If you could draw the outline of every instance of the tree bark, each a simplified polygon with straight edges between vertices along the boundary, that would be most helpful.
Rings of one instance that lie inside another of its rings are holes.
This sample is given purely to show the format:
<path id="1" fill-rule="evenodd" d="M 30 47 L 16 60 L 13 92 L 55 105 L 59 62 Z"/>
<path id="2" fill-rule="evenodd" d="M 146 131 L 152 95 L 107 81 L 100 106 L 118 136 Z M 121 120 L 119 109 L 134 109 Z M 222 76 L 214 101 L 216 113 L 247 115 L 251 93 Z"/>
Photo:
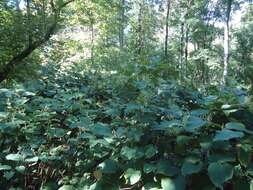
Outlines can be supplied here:
<path id="1" fill-rule="evenodd" d="M 95 38 L 94 29 L 94 23 L 92 22 L 90 27 L 91 33 L 91 62 L 93 66 L 94 64 L 94 36 Z"/>
<path id="2" fill-rule="evenodd" d="M 223 82 L 226 86 L 227 82 L 227 80 L 229 65 L 229 25 L 231 9 L 232 4 L 232 0 L 228 0 L 227 3 L 227 5 L 226 18 L 225 18 L 226 20 L 224 24 L 224 63 L 223 78 Z"/>
<path id="3" fill-rule="evenodd" d="M 52 0 L 51 1 L 51 6 L 54 13 L 54 20 L 53 22 L 46 32 L 42 38 L 38 40 L 33 42 L 26 48 L 21 52 L 12 58 L 3 68 L 0 72 L 0 83 L 7 79 L 10 74 L 14 68 L 16 66 L 20 65 L 24 59 L 28 57 L 33 51 L 49 40 L 52 35 L 54 34 L 58 21 L 58 17 L 60 13 L 61 9 L 68 5 L 70 3 L 74 1 L 75 0 L 70 0 L 64 3 L 56 9 Z"/>
<path id="4" fill-rule="evenodd" d="M 124 47 L 124 26 L 125 22 L 124 24 L 125 20 L 125 0 L 123 0 L 121 1 L 120 14 L 120 21 L 119 25 L 120 23 L 119 32 L 119 39 L 120 49 L 123 49 Z"/>
<path id="5" fill-rule="evenodd" d="M 20 0 L 15 0 L 16 10 L 18 11 L 22 10 L 20 8 Z"/>
<path id="6" fill-rule="evenodd" d="M 144 2 L 145 4 L 144 0 L 142 0 L 139 4 L 138 22 L 138 30 L 137 28 L 138 32 L 137 30 L 138 37 L 137 42 L 137 54 L 140 55 L 141 55 L 143 46 L 143 25 L 142 27 L 143 23 L 143 14 Z"/>
<path id="7" fill-rule="evenodd" d="M 166 29 L 165 40 L 165 53 L 164 51 L 165 55 L 165 58 L 167 61 L 168 57 L 168 39 L 169 25 L 169 20 L 170 8 L 171 0 L 167 0 L 167 6 L 166 21 L 166 27 L 165 31 Z"/>
<path id="8" fill-rule="evenodd" d="M 184 55 L 184 22 L 181 22 L 181 26 L 180 30 L 181 34 L 180 41 L 180 65 L 181 73 L 183 69 Z"/>
<path id="9" fill-rule="evenodd" d="M 32 38 L 31 27 L 31 17 L 30 4 L 30 0 L 26 0 L 26 6 L 27 16 L 26 14 L 27 18 L 27 24 L 26 22 L 27 28 L 27 35 L 28 47 L 31 46 L 32 42 Z"/>

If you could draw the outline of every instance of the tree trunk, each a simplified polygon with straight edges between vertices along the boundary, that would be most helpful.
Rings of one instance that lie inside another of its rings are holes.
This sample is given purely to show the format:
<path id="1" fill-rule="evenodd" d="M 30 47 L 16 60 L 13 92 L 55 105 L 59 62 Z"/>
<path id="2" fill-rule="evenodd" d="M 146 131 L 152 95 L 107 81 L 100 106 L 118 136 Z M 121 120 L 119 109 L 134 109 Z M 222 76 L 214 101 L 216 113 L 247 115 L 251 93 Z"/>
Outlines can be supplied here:
<path id="1" fill-rule="evenodd" d="M 92 22 L 90 27 L 92 28 L 90 28 L 91 32 L 91 62 L 94 66 L 94 25 Z"/>
<path id="2" fill-rule="evenodd" d="M 185 60 L 185 65 L 187 68 L 188 60 L 188 48 L 189 34 L 189 29 L 187 24 L 185 24 L 185 42 L 184 46 L 185 44 L 184 51 L 185 56 L 184 54 Z"/>
<path id="3" fill-rule="evenodd" d="M 18 11 L 22 10 L 20 8 L 20 0 L 15 0 L 16 10 Z"/>
<path id="4" fill-rule="evenodd" d="M 181 73 L 183 69 L 184 55 L 184 22 L 181 22 L 181 26 L 180 30 L 181 34 L 180 41 L 180 65 Z"/>
<path id="5" fill-rule="evenodd" d="M 144 4 L 144 0 L 142 0 L 139 4 L 138 22 L 138 30 L 137 28 L 138 32 L 137 30 L 138 37 L 137 42 L 137 54 L 140 55 L 142 54 L 143 42 L 143 25 L 142 27 L 143 21 L 143 12 Z"/>
<path id="6" fill-rule="evenodd" d="M 167 61 L 168 57 L 168 39 L 169 25 L 169 21 L 170 7 L 171 2 L 170 1 L 172 0 L 167 0 L 167 6 L 166 21 L 166 27 L 165 42 L 165 53 L 164 51 L 165 55 L 165 58 Z"/>
<path id="7" fill-rule="evenodd" d="M 125 22 L 124 24 L 125 20 L 125 0 L 123 0 L 121 1 L 120 16 L 120 21 L 119 25 L 120 23 L 119 32 L 119 39 L 120 49 L 123 49 L 124 47 L 124 26 Z"/>
<path id="8" fill-rule="evenodd" d="M 228 73 L 229 65 L 229 25 L 231 9 L 232 4 L 232 0 L 228 0 L 227 5 L 226 22 L 225 20 L 224 27 L 224 63 L 223 78 L 223 82 L 226 86 Z"/>
<path id="9" fill-rule="evenodd" d="M 75 0 L 69 0 L 57 8 L 59 9 L 55 9 L 53 1 L 50 2 L 54 13 L 54 20 L 53 22 L 44 35 L 43 38 L 33 42 L 26 48 L 21 52 L 12 58 L 3 68 L 0 72 L 0 83 L 4 81 L 10 74 L 14 68 L 16 66 L 20 65 L 24 59 L 28 57 L 32 52 L 50 39 L 50 38 L 54 33 L 57 25 L 58 19 L 58 17 L 62 8 L 63 8 L 70 3 L 74 1 Z"/>
<path id="10" fill-rule="evenodd" d="M 26 23 L 27 27 L 27 33 L 28 47 L 31 46 L 32 42 L 32 38 L 31 27 L 31 17 L 30 4 L 30 0 L 26 0 L 26 6 L 27 16 L 26 14 L 27 18 L 27 25 Z"/>

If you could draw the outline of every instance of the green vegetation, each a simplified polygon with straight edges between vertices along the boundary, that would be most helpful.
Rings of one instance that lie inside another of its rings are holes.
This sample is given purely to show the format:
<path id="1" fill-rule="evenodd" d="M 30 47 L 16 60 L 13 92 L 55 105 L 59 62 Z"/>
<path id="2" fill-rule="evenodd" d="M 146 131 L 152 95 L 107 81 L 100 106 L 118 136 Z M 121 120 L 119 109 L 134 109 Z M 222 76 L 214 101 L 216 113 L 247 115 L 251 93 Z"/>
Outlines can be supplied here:
<path id="1" fill-rule="evenodd" d="M 252 3 L 238 0 L 197 1 L 185 0 L 178 1 L 168 0 L 159 1 L 143 0 L 79 0 L 62 1 L 46 0 L 2 0 L 0 4 L 0 131 L 0 190 L 14 190 L 33 189 L 44 190 L 209 190 L 253 190 L 253 104 L 252 100 L 253 18 Z M 237 26 L 233 25 L 238 14 L 242 16 Z"/>

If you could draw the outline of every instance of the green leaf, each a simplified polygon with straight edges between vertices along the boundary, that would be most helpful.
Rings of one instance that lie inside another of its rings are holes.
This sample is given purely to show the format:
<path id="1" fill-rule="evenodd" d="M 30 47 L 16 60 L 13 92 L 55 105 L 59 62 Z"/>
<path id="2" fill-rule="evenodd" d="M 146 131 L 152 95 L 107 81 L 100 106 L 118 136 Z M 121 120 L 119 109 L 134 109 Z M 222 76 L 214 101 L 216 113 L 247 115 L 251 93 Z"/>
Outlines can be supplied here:
<path id="1" fill-rule="evenodd" d="M 244 124 L 237 122 L 230 122 L 225 125 L 225 129 L 240 131 L 251 134 L 253 134 L 253 131 L 251 131 L 247 129 L 246 128 Z"/>
<path id="2" fill-rule="evenodd" d="M 166 160 L 162 160 L 158 162 L 156 168 L 157 166 L 157 171 L 156 171 L 158 174 L 162 174 L 166 176 L 172 177 L 178 174 L 179 173 L 179 169 L 171 164 L 169 161 Z"/>
<path id="3" fill-rule="evenodd" d="M 165 130 L 175 127 L 182 126 L 181 122 L 178 120 L 172 120 L 170 121 L 163 121 L 158 125 L 156 125 L 151 129 L 156 130 Z"/>
<path id="4" fill-rule="evenodd" d="M 202 167 L 203 167 L 203 163 L 202 162 L 196 163 L 195 163 L 190 160 L 186 160 L 183 164 L 182 169 L 181 167 L 181 171 L 184 176 L 193 174 L 194 173 L 199 173 L 197 172 L 201 171 Z"/>
<path id="5" fill-rule="evenodd" d="M 207 124 L 207 122 L 198 117 L 194 116 L 189 116 L 187 120 L 185 125 L 185 129 L 187 132 L 191 132 L 193 133 L 200 129 L 202 127 Z"/>
<path id="6" fill-rule="evenodd" d="M 161 182 L 162 190 L 185 190 L 185 185 L 186 187 L 185 180 L 182 176 L 178 176 L 178 177 L 174 179 L 168 178 L 162 178 Z"/>
<path id="7" fill-rule="evenodd" d="M 36 156 L 34 157 L 25 159 L 25 162 L 31 163 L 36 162 L 38 162 L 39 158 Z"/>
<path id="8" fill-rule="evenodd" d="M 0 119 L 6 119 L 8 117 L 8 113 L 6 112 L 0 112 Z"/>
<path id="9" fill-rule="evenodd" d="M 145 163 L 143 169 L 144 173 L 148 173 L 146 174 L 153 172 L 157 171 L 156 170 L 156 166 L 153 164 Z"/>
<path id="10" fill-rule="evenodd" d="M 4 177 L 8 180 L 12 178 L 15 174 L 13 171 L 7 171 L 5 172 L 4 173 Z"/>
<path id="11" fill-rule="evenodd" d="M 0 163 L 0 171 L 3 170 L 11 170 L 13 168 L 11 166 L 7 165 L 1 165 Z"/>
<path id="12" fill-rule="evenodd" d="M 238 157 L 239 161 L 242 166 L 247 167 L 249 164 L 251 160 L 252 153 L 251 146 L 249 145 L 242 145 L 239 149 L 238 153 Z"/>
<path id="13" fill-rule="evenodd" d="M 66 130 L 59 128 L 52 128 L 48 129 L 48 130 L 47 134 L 51 137 L 61 138 L 62 137 L 66 134 Z"/>
<path id="14" fill-rule="evenodd" d="M 132 148 L 130 148 L 126 146 L 124 146 L 121 150 L 121 155 L 125 157 L 127 160 L 138 159 L 142 158 L 144 155 L 144 153 L 142 149 L 136 147 Z"/>
<path id="15" fill-rule="evenodd" d="M 124 178 L 125 176 L 126 180 L 130 182 L 130 185 L 132 185 L 138 182 L 141 178 L 141 172 L 139 170 L 135 170 L 131 168 L 130 168 L 124 173 Z"/>
<path id="16" fill-rule="evenodd" d="M 237 122 L 228 122 L 230 123 L 226 123 L 225 128 L 231 130 L 244 131 L 245 129 L 245 128 L 244 124 Z"/>
<path id="17" fill-rule="evenodd" d="M 209 177 L 213 184 L 217 187 L 222 188 L 224 182 L 228 181 L 228 180 L 232 179 L 233 175 L 233 167 L 230 165 L 226 163 L 222 163 L 216 162 L 215 163 L 211 163 L 208 168 L 208 173 Z"/>
<path id="18" fill-rule="evenodd" d="M 145 156 L 146 158 L 150 158 L 154 156 L 156 153 L 157 155 L 157 151 L 158 152 L 156 147 L 152 145 L 149 145 L 145 147 L 146 151 L 145 149 Z"/>
<path id="19" fill-rule="evenodd" d="M 23 160 L 23 156 L 19 154 L 8 154 L 6 157 L 7 160 L 16 161 L 22 161 Z"/>
<path id="20" fill-rule="evenodd" d="M 102 136 L 111 136 L 112 134 L 111 128 L 106 124 L 101 123 L 97 123 L 91 130 L 95 135 Z"/>
<path id="21" fill-rule="evenodd" d="M 190 142 L 193 138 L 188 136 L 180 135 L 182 136 L 177 136 L 176 141 L 176 143 L 180 145 L 184 145 Z"/>
<path id="22" fill-rule="evenodd" d="M 22 165 L 20 166 L 15 167 L 15 170 L 21 173 L 23 173 L 25 170 L 25 166 Z"/>
<path id="23" fill-rule="evenodd" d="M 57 190 L 75 190 L 77 188 L 73 188 L 75 187 L 71 185 L 64 185 Z"/>
<path id="24" fill-rule="evenodd" d="M 223 131 L 217 131 L 215 136 L 213 140 L 216 141 L 225 141 L 235 138 L 242 138 L 244 135 L 244 133 L 235 131 L 233 131 L 226 129 L 221 130 Z"/>
<path id="25" fill-rule="evenodd" d="M 117 172 L 118 168 L 118 166 L 116 162 L 110 159 L 108 159 L 106 160 L 98 166 L 101 167 L 101 171 L 104 173 L 113 173 Z"/>

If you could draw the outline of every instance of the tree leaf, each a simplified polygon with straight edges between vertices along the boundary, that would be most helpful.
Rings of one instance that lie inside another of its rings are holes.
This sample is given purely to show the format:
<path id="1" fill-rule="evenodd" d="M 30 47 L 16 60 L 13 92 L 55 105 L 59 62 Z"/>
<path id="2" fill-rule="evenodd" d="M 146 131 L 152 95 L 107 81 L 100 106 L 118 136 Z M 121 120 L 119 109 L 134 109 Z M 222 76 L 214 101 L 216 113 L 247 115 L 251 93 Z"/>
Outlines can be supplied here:
<path id="1" fill-rule="evenodd" d="M 0 163 L 0 171 L 3 170 L 11 170 L 13 168 L 11 166 L 7 165 L 1 165 Z"/>
<path id="2" fill-rule="evenodd" d="M 113 173 L 117 172 L 118 168 L 118 166 L 116 162 L 110 159 L 108 159 L 106 160 L 98 166 L 101 167 L 101 171 L 104 173 Z"/>
<path id="3" fill-rule="evenodd" d="M 158 174 L 162 174 L 166 176 L 172 177 L 178 174 L 179 173 L 179 169 L 171 164 L 169 161 L 166 160 L 162 160 L 158 162 L 156 168 L 157 166 L 157 171 L 156 171 Z"/>
<path id="4" fill-rule="evenodd" d="M 240 138 L 244 136 L 244 133 L 235 131 L 233 131 L 226 129 L 221 130 L 223 131 L 217 131 L 215 136 L 213 140 L 216 141 L 224 141 L 229 140 L 235 138 Z"/>
<path id="5" fill-rule="evenodd" d="M 161 182 L 162 190 L 184 190 L 186 185 L 185 180 L 182 176 L 178 176 L 178 177 L 174 179 L 168 178 L 162 178 Z"/>
<path id="6" fill-rule="evenodd" d="M 130 182 L 130 185 L 132 185 L 138 182 L 141 178 L 141 172 L 139 170 L 135 170 L 131 168 L 130 168 L 124 173 L 124 177 Z"/>
<path id="7" fill-rule="evenodd" d="M 213 184 L 217 187 L 222 188 L 222 187 L 224 183 L 225 182 L 231 179 L 232 179 L 233 175 L 233 167 L 230 165 L 226 163 L 222 163 L 216 162 L 215 163 L 211 163 L 208 168 L 208 173 L 209 177 Z"/>
<path id="8" fill-rule="evenodd" d="M 238 153 L 238 157 L 239 161 L 242 166 L 247 167 L 249 164 L 251 160 L 252 153 L 251 146 L 247 145 L 249 146 L 245 145 L 242 145 L 239 149 Z"/>
<path id="9" fill-rule="evenodd" d="M 197 130 L 198 130 L 205 125 L 206 125 L 207 122 L 206 122 L 200 118 L 195 116 L 189 116 L 186 122 L 185 126 L 185 130 L 188 132 L 192 132 L 192 133 L 196 131 Z"/>
<path id="10" fill-rule="evenodd" d="M 191 160 L 186 160 L 183 164 L 182 169 L 181 167 L 181 171 L 184 176 L 186 175 L 190 175 L 194 173 L 198 173 L 202 168 L 203 165 L 202 162 L 196 163 L 189 161 Z"/>
<path id="11" fill-rule="evenodd" d="M 16 161 L 22 161 L 23 160 L 23 156 L 19 154 L 8 154 L 6 157 L 7 160 Z"/>
<path id="12" fill-rule="evenodd" d="M 102 136 L 111 136 L 112 134 L 111 128 L 107 125 L 102 123 L 97 123 L 91 130 L 95 135 Z"/>

